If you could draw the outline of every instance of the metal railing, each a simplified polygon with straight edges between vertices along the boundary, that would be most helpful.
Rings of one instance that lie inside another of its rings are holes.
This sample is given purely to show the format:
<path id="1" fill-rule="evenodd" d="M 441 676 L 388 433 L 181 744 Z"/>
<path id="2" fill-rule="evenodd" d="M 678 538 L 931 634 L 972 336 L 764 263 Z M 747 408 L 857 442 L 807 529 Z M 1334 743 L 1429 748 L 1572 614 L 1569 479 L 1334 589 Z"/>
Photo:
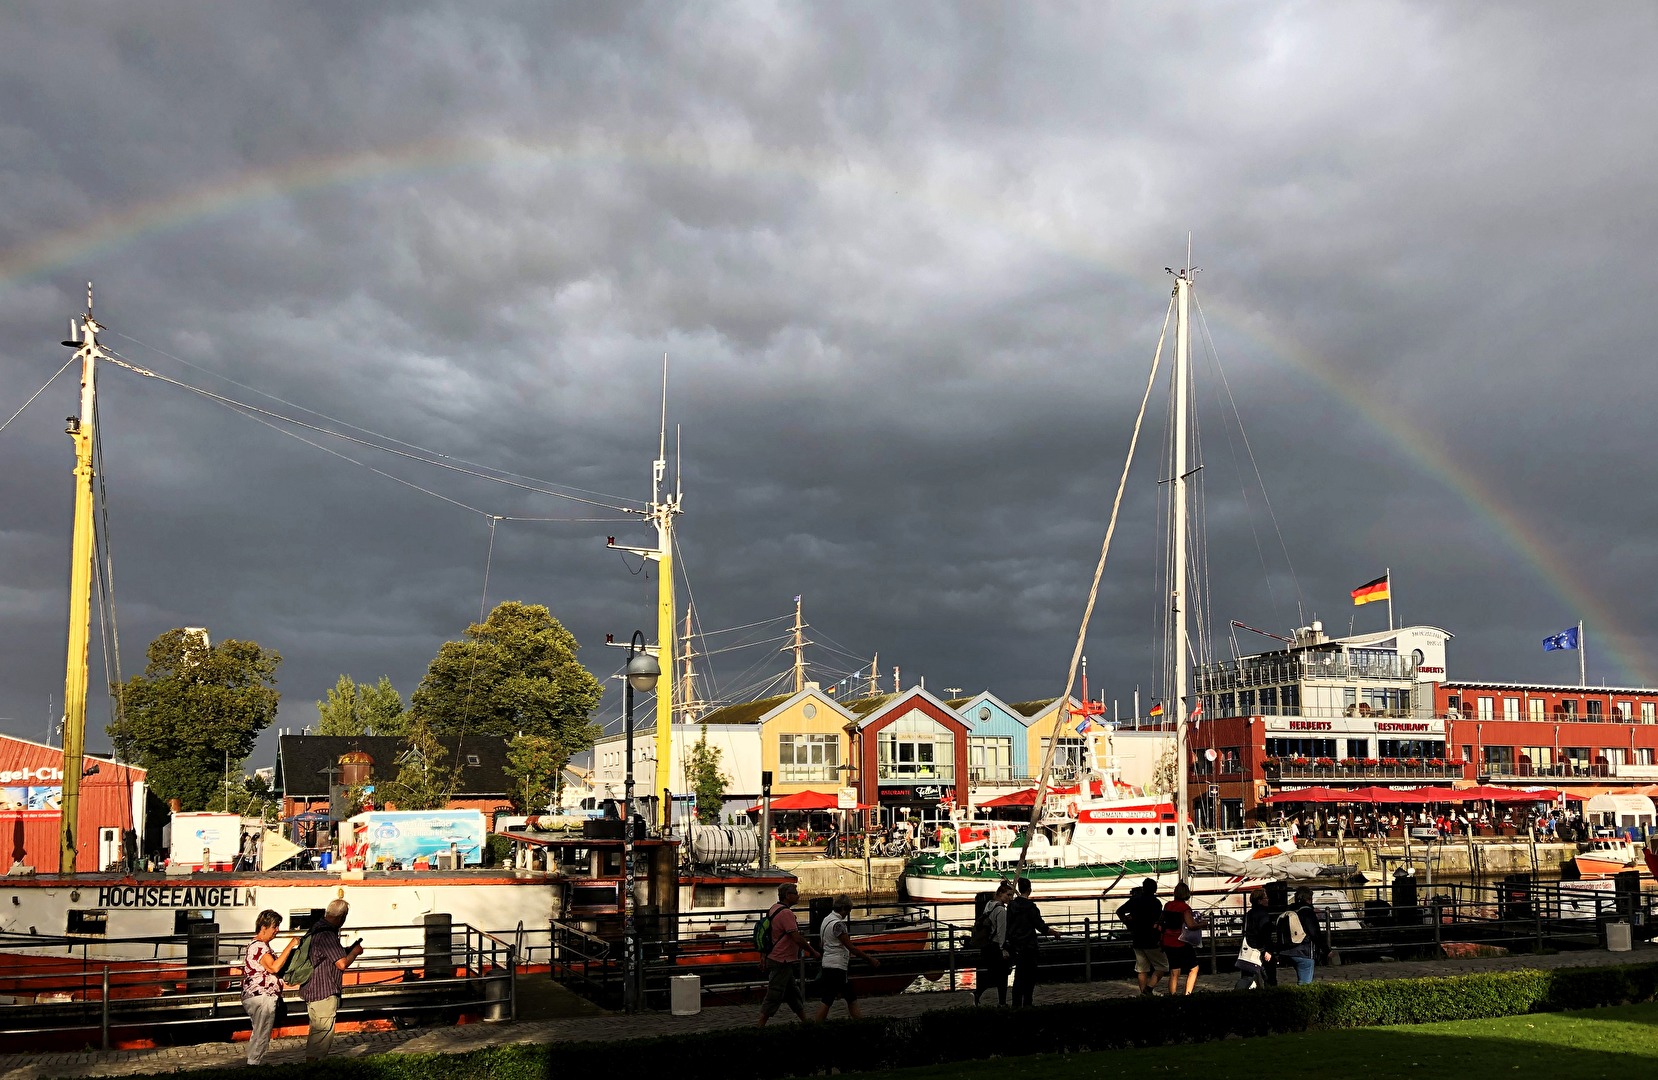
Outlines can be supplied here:
<path id="1" fill-rule="evenodd" d="M 90 947 L 137 952 L 162 943 L 162 939 L 79 939 L 0 934 L 0 949 L 15 953 L 0 979 L 0 990 L 14 1001 L 0 1016 L 0 1041 L 97 1031 L 102 1048 L 110 1048 L 112 1031 L 140 1031 L 152 1041 L 160 1033 L 211 1038 L 246 1023 L 241 1004 L 241 965 L 249 934 L 205 935 L 213 960 L 193 963 L 173 958 L 115 960 L 89 956 Z M 390 1016 L 401 1024 L 423 1016 L 477 1013 L 487 1020 L 507 1020 L 516 1012 L 513 984 L 518 964 L 518 946 L 498 936 L 461 924 L 452 927 L 446 941 L 432 939 L 419 945 L 366 946 L 363 954 L 342 974 L 341 1021 Z M 409 932 L 408 926 L 351 928 L 371 940 L 376 931 Z M 25 949 L 39 960 L 33 964 L 15 954 Z M 80 950 L 80 970 L 68 969 Z M 283 995 L 291 1004 L 299 1000 L 294 990 Z M 302 1003 L 292 1013 L 305 1014 Z"/>

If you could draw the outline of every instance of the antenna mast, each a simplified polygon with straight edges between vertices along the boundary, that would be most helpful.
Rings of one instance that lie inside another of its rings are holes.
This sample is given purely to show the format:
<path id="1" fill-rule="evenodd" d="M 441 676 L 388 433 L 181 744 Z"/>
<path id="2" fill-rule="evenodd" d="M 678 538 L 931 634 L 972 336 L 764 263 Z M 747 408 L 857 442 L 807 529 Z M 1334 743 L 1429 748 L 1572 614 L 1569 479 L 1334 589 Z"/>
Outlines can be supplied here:
<path id="1" fill-rule="evenodd" d="M 1176 813 L 1178 842 L 1177 853 L 1179 878 L 1185 880 L 1188 868 L 1189 769 L 1187 759 L 1188 703 L 1188 614 L 1186 602 L 1188 508 L 1187 501 L 1188 404 L 1190 371 L 1189 313 L 1191 289 L 1196 271 L 1191 266 L 1189 237 L 1187 266 L 1176 275 L 1177 318 L 1172 391 L 1173 418 L 1171 491 L 1169 613 L 1168 619 L 1170 680 L 1166 690 L 1175 714 L 1177 781 Z"/>
<path id="2" fill-rule="evenodd" d="M 95 337 L 103 328 L 93 317 L 92 284 L 87 285 L 87 308 L 83 316 L 70 322 L 70 338 L 61 344 L 76 349 L 82 364 L 79 416 L 68 418 L 66 430 L 74 442 L 76 456 L 74 518 L 72 546 L 62 746 L 63 787 L 60 814 L 60 875 L 71 876 L 76 872 L 78 814 L 84 755 L 93 564 L 95 544 L 94 491 L 94 441 L 96 426 L 96 361 L 105 357 Z"/>

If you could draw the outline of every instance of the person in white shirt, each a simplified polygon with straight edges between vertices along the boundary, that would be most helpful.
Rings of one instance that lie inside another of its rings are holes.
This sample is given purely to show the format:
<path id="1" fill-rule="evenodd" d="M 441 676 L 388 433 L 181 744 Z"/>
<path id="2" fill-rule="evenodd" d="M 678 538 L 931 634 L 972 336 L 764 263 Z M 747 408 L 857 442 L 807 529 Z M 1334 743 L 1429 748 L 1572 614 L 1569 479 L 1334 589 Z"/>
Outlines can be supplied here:
<path id="1" fill-rule="evenodd" d="M 854 989 L 848 977 L 850 958 L 855 955 L 875 968 L 879 967 L 879 961 L 853 944 L 849 929 L 850 898 L 841 893 L 834 898 L 831 912 L 821 923 L 822 966 L 819 977 L 819 1005 L 814 1022 L 825 1020 L 836 998 L 845 998 L 851 1018 L 860 1019 L 861 1013 Z"/>

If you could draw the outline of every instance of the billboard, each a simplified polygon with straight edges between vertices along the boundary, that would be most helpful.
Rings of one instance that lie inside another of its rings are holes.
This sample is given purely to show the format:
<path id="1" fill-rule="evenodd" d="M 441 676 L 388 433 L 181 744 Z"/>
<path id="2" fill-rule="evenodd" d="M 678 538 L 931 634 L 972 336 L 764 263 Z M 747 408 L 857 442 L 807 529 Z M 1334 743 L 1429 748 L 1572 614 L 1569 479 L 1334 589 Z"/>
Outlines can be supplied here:
<path id="1" fill-rule="evenodd" d="M 20 817 L 29 818 L 57 818 L 60 814 L 62 786 L 0 786 L 0 813 L 10 818 Z"/>
<path id="2" fill-rule="evenodd" d="M 352 819 L 352 837 L 356 842 L 368 844 L 365 863 L 370 869 L 382 860 L 399 863 L 407 868 L 418 858 L 428 858 L 455 849 L 460 855 L 462 865 L 480 865 L 486 832 L 483 815 L 479 810 L 433 810 L 429 811 L 380 811 L 364 814 Z"/>

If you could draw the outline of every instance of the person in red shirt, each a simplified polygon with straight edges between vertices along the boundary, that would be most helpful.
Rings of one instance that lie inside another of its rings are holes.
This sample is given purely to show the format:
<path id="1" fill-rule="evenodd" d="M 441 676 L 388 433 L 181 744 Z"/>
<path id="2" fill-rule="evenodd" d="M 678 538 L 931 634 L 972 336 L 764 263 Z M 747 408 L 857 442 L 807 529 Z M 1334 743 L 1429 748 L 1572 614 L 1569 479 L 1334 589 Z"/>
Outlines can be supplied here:
<path id="1" fill-rule="evenodd" d="M 770 949 L 765 956 L 763 965 L 767 975 L 768 985 L 757 1026 L 763 1027 L 780 1006 L 786 1003 L 802 1023 L 807 1022 L 802 995 L 796 977 L 800 954 L 819 955 L 799 929 L 797 918 L 791 909 L 798 900 L 798 888 L 794 883 L 779 886 L 778 901 L 770 910 Z"/>
<path id="2" fill-rule="evenodd" d="M 1185 881 L 1179 881 L 1174 888 L 1172 900 L 1164 906 L 1162 945 L 1170 970 L 1169 995 L 1193 994 L 1198 973 L 1196 946 L 1201 940 L 1201 923 L 1189 904 L 1190 890 Z M 1183 971 L 1187 976 L 1183 992 L 1180 986 Z"/>

